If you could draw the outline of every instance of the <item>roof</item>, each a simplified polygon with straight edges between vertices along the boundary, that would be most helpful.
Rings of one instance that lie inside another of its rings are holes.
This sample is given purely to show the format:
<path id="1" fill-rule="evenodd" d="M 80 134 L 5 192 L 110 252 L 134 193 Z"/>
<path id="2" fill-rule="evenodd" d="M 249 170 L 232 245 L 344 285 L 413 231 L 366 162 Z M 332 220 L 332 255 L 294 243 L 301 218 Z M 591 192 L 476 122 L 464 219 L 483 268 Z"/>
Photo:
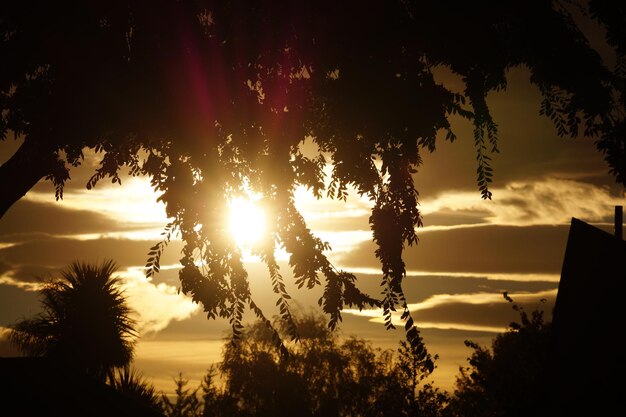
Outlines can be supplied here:
<path id="1" fill-rule="evenodd" d="M 624 317 L 624 311 L 621 306 L 623 296 L 626 292 L 626 242 L 606 232 L 575 218 L 572 218 L 554 310 L 552 323 L 559 337 L 565 338 L 574 337 L 582 330 L 597 332 L 598 326 L 614 331 L 611 326 L 616 323 L 618 315 Z"/>
<path id="2" fill-rule="evenodd" d="M 557 388 L 564 399 L 575 407 L 586 400 L 589 406 L 614 401 L 620 402 L 622 394 L 618 394 L 619 387 L 623 386 L 623 377 L 626 373 L 625 348 L 622 341 L 626 339 L 626 310 L 623 306 L 626 300 L 626 241 L 577 219 L 572 218 L 553 315 L 552 328 L 554 354 L 552 363 L 555 367 Z"/>

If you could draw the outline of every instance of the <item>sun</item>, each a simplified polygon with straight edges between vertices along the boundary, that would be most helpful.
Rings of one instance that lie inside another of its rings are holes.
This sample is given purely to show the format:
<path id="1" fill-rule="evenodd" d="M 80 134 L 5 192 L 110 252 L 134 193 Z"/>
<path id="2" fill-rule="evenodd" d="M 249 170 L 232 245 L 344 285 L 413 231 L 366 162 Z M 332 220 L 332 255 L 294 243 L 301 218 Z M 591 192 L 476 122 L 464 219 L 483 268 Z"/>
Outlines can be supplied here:
<path id="1" fill-rule="evenodd" d="M 260 241 L 266 230 L 266 216 L 264 210 L 253 201 L 245 198 L 236 198 L 230 201 L 229 214 L 229 230 L 238 245 L 243 248 L 252 246 Z"/>

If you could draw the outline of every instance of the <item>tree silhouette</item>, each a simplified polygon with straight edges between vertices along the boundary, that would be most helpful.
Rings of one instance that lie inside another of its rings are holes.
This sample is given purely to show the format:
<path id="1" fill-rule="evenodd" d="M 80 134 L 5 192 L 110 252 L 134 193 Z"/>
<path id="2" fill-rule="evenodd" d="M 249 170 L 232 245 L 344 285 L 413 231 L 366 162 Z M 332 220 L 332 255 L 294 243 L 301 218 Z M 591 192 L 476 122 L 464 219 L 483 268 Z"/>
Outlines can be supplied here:
<path id="1" fill-rule="evenodd" d="M 241 334 L 244 309 L 249 308 L 269 324 L 252 298 L 239 248 L 228 235 L 225 220 L 228 199 L 256 192 L 267 209 L 270 229 L 266 239 L 254 249 L 267 265 L 283 320 L 292 322 L 288 296 L 273 250 L 277 245 L 287 250 L 298 287 L 325 286 L 320 303 L 334 328 L 344 307 L 382 306 L 387 328 L 392 328 L 392 311 L 402 309 L 409 341 L 417 348 L 421 340 L 408 311 L 401 284 L 406 272 L 402 254 L 405 246 L 417 243 L 416 228 L 422 224 L 413 175 L 421 163 L 421 153 L 435 151 L 438 132 L 451 142 L 455 139 L 448 118 L 457 114 L 473 122 L 478 185 L 483 198 L 491 198 L 491 154 L 498 151 L 498 131 L 485 98 L 489 92 L 506 88 L 506 70 L 523 64 L 543 96 L 540 112 L 552 120 L 560 136 L 591 135 L 619 183 L 625 183 L 625 47 L 623 2 L 591 0 L 578 7 L 606 29 L 607 41 L 616 53 L 617 65 L 608 69 L 590 45 L 566 6 L 572 2 L 474 1 L 451 6 L 435 1 L 380 0 L 373 2 L 317 0 L 285 4 L 279 1 L 161 1 L 138 0 L 126 2 L 4 2 L 0 7 L 0 97 L 2 138 L 11 132 L 25 139 L 15 155 L 0 167 L 0 216 L 41 178 L 52 181 L 60 198 L 71 167 L 80 164 L 84 147 L 104 155 L 87 188 L 106 178 L 118 183 L 120 168 L 127 166 L 133 175 L 147 174 L 172 220 L 164 230 L 165 239 L 149 250 L 148 276 L 159 271 L 159 258 L 173 233 L 179 233 L 185 243 L 180 274 L 182 291 L 203 305 L 208 317 L 228 317 L 236 335 Z M 304 185 L 316 195 L 344 199 L 350 186 L 373 202 L 370 224 L 382 270 L 382 298 L 377 301 L 357 291 L 354 275 L 336 269 L 324 255 L 330 246 L 312 234 L 294 204 L 294 189 Z M 462 79 L 461 93 L 435 82 L 434 69 L 445 66 Z M 318 148 L 314 157 L 301 150 L 306 137 Z M 325 163 L 333 163 L 330 178 L 323 177 Z M 289 337 L 298 339 L 294 325 Z"/>
<path id="2" fill-rule="evenodd" d="M 157 393 L 153 385 L 144 378 L 140 372 L 128 365 L 119 368 L 114 372 L 113 377 L 109 382 L 114 389 L 128 397 L 132 398 L 156 410 L 161 410 L 161 399 Z"/>
<path id="3" fill-rule="evenodd" d="M 200 386 L 194 390 L 186 387 L 189 381 L 183 378 L 182 373 L 179 373 L 178 377 L 174 379 L 176 386 L 175 392 L 176 396 L 174 401 L 170 400 L 165 394 L 161 394 L 161 403 L 164 414 L 168 417 L 198 417 L 202 416 L 202 405 L 197 395 Z"/>
<path id="4" fill-rule="evenodd" d="M 131 312 L 119 287 L 119 279 L 111 277 L 117 266 L 112 261 L 108 260 L 99 265 L 74 262 L 62 273 L 60 278 L 47 282 L 41 292 L 43 311 L 34 317 L 21 320 L 14 325 L 9 335 L 10 340 L 19 350 L 28 355 L 48 357 L 103 381 L 113 378 L 113 370 L 128 365 L 132 358 L 135 338 L 134 321 L 130 316 Z"/>
<path id="5" fill-rule="evenodd" d="M 444 410 L 442 410 L 447 403 L 447 397 L 429 384 L 421 384 L 432 373 L 431 369 L 433 361 L 437 360 L 437 354 L 433 359 L 429 355 L 404 341 L 401 341 L 398 350 L 398 358 L 396 366 L 396 371 L 401 380 L 406 381 L 403 385 L 405 392 L 403 396 L 407 403 L 406 408 L 412 410 L 416 410 L 417 414 L 424 417 L 441 415 Z"/>
<path id="6" fill-rule="evenodd" d="M 297 315 L 295 320 L 301 332 L 301 341 L 288 347 L 290 354 L 284 357 L 273 341 L 272 331 L 261 321 L 246 328 L 241 339 L 236 343 L 231 339 L 224 350 L 217 377 L 216 369 L 210 370 L 202 384 L 204 415 L 225 416 L 397 416 L 416 415 L 438 417 L 447 415 L 447 395 L 429 385 L 417 386 L 430 372 L 430 368 L 420 363 L 420 353 L 409 349 L 406 342 L 400 347 L 397 358 L 392 352 L 375 349 L 363 339 L 352 337 L 342 340 L 326 326 L 324 316 L 312 314 Z M 224 383 L 221 387 L 215 386 L 218 378 Z M 405 376 L 416 373 L 414 380 Z"/>
<path id="7" fill-rule="evenodd" d="M 551 376 L 550 356 L 551 352 L 551 323 L 544 320 L 542 309 L 536 309 L 530 315 L 514 303 L 513 308 L 520 313 L 520 322 L 512 322 L 507 331 L 499 335 L 493 340 L 491 349 L 481 346 L 474 342 L 466 341 L 466 345 L 474 350 L 468 361 L 470 366 L 462 369 L 456 383 L 456 389 L 451 401 L 451 407 L 455 415 L 464 417 L 479 416 L 509 417 L 518 416 L 544 416 L 559 415 L 550 401 L 554 394 L 553 380 Z M 505 293 L 506 300 L 513 303 L 512 299 Z"/>

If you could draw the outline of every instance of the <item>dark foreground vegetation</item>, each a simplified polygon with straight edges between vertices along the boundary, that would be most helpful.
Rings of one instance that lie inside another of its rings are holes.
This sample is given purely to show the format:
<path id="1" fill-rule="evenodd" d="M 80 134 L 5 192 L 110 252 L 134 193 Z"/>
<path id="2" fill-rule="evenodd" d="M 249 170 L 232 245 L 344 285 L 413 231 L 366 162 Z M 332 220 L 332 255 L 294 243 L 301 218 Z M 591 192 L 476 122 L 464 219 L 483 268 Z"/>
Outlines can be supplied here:
<path id="1" fill-rule="evenodd" d="M 432 381 L 433 363 L 438 359 L 402 341 L 396 351 L 375 349 L 367 340 L 355 337 L 343 338 L 328 328 L 323 315 L 312 313 L 294 315 L 301 340 L 287 344 L 288 355 L 273 340 L 289 332 L 284 322 L 276 317 L 274 326 L 281 334 L 277 335 L 263 321 L 250 325 L 237 337 L 232 336 L 225 345 L 221 362 L 209 368 L 199 387 L 190 387 L 182 374 L 175 378 L 175 395 L 169 396 L 157 392 L 148 380 L 131 367 L 136 334 L 127 304 L 116 279 L 111 276 L 115 269 L 113 262 L 107 261 L 101 265 L 73 264 L 61 275 L 61 279 L 47 283 L 42 293 L 43 313 L 14 324 L 11 339 L 17 348 L 28 355 L 46 357 L 61 365 L 106 383 L 120 392 L 170 417 L 227 416 L 524 416 L 542 415 L 548 410 L 546 373 L 549 348 L 549 324 L 545 323 L 541 309 L 529 314 L 513 303 L 520 314 L 520 322 L 511 324 L 509 330 L 495 338 L 490 349 L 467 341 L 474 350 L 469 359 L 469 366 L 461 369 L 454 393 L 442 391 L 426 381 Z M 109 356 L 116 346 L 124 346 L 124 355 Z"/>
<path id="2" fill-rule="evenodd" d="M 233 339 L 227 343 L 220 364 L 210 369 L 199 387 L 194 390 L 185 388 L 186 382 L 181 375 L 176 380 L 176 397 L 172 400 L 162 396 L 165 414 L 171 416 L 204 416 L 364 416 L 413 415 L 436 416 L 448 405 L 448 395 L 427 384 L 421 385 L 422 380 L 430 374 L 426 361 L 404 341 L 396 352 L 376 350 L 365 340 L 352 337 L 343 340 L 327 329 L 323 316 L 307 315 L 297 320 L 301 334 L 301 341 L 288 347 L 290 354 L 284 358 L 274 345 L 266 326 L 259 322 L 247 328 L 241 341 L 236 344 Z"/>
<path id="3" fill-rule="evenodd" d="M 200 386 L 192 389 L 181 374 L 175 379 L 176 389 L 174 398 L 163 396 L 154 399 L 167 416 L 433 416 L 465 417 L 494 416 L 537 416 L 552 413 L 546 375 L 550 324 L 544 321 L 542 309 L 528 314 L 515 304 L 514 308 L 520 312 L 520 322 L 511 323 L 509 329 L 495 338 L 491 347 L 484 347 L 467 340 L 466 345 L 473 349 L 468 365 L 460 370 L 454 393 L 442 391 L 424 380 L 432 374 L 406 342 L 401 342 L 396 351 L 375 349 L 365 340 L 353 337 L 342 339 L 327 330 L 323 317 L 308 314 L 297 321 L 304 334 L 301 343 L 291 346 L 289 359 L 282 359 L 271 341 L 266 327 L 260 323 L 250 326 L 240 344 L 227 343 L 220 365 L 209 369 Z"/>

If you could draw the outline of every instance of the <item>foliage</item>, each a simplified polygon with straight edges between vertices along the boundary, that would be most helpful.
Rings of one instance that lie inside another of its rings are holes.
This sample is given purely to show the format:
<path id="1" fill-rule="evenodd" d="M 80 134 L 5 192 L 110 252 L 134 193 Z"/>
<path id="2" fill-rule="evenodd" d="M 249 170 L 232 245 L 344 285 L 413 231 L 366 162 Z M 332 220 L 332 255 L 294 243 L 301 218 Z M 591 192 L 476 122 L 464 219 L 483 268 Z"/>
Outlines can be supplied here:
<path id="1" fill-rule="evenodd" d="M 202 416 L 201 405 L 197 395 L 199 388 L 192 390 L 189 388 L 185 388 L 189 381 L 183 378 L 182 373 L 179 373 L 178 377 L 174 379 L 176 386 L 175 392 L 176 396 L 175 402 L 171 400 L 164 394 L 161 395 L 162 410 L 167 417 L 198 417 Z"/>
<path id="2" fill-rule="evenodd" d="M 307 315 L 303 317 L 296 317 L 298 328 L 303 329 L 300 342 L 289 346 L 290 354 L 284 357 L 272 341 L 271 331 L 263 322 L 258 322 L 245 330 L 239 343 L 227 343 L 219 369 L 211 368 L 201 385 L 204 411 L 205 416 L 383 416 L 445 416 L 447 400 L 447 395 L 427 384 L 420 388 L 417 384 L 430 374 L 430 370 L 420 364 L 405 341 L 398 352 L 399 360 L 392 352 L 373 349 L 367 341 L 352 337 L 341 341 L 337 334 L 328 330 L 324 323 L 324 318 L 316 315 Z M 415 379 L 406 379 L 409 374 Z"/>
<path id="3" fill-rule="evenodd" d="M 237 416 L 238 410 L 238 406 L 233 397 L 223 392 L 218 386 L 217 378 L 219 370 L 213 364 L 207 372 L 202 381 L 200 386 L 202 393 L 201 401 L 203 413 L 202 414 L 203 417 L 226 417 Z"/>
<path id="4" fill-rule="evenodd" d="M 418 415 L 423 416 L 435 416 L 440 415 L 439 407 L 447 401 L 446 396 L 430 385 L 426 384 L 420 389 L 420 383 L 434 371 L 434 362 L 437 358 L 437 354 L 433 359 L 421 349 L 402 340 L 398 349 L 398 357 L 396 368 L 399 377 L 408 391 L 403 396 L 408 402 L 408 409 L 418 410 Z"/>
<path id="5" fill-rule="evenodd" d="M 43 312 L 33 317 L 24 319 L 13 325 L 9 337 L 11 341 L 19 350 L 28 355 L 48 357 L 62 362 L 103 381 L 112 377 L 113 369 L 127 365 L 131 362 L 136 334 L 130 309 L 122 292 L 119 287 L 119 279 L 112 277 L 116 267 L 113 261 L 105 260 L 101 265 L 74 262 L 65 270 L 61 272 L 60 278 L 47 281 L 41 292 Z"/>
<path id="6" fill-rule="evenodd" d="M 455 140 L 448 118 L 457 114 L 473 122 L 478 185 L 483 198 L 491 198 L 489 187 L 493 177 L 489 156 L 498 151 L 498 131 L 487 104 L 487 93 L 506 88 L 506 70 L 524 64 L 544 97 L 541 112 L 553 121 L 559 135 L 591 135 L 620 183 L 624 183 L 626 168 L 624 153 L 624 4 L 606 0 L 592 0 L 579 7 L 606 29 L 609 45 L 617 51 L 618 64 L 613 70 L 603 64 L 562 2 L 474 1 L 450 6 L 437 1 L 381 0 L 373 2 L 317 0 L 289 4 L 279 1 L 163 0 L 157 7 L 149 0 L 123 2 L 3 2 L 0 8 L 0 133 L 12 132 L 25 139 L 15 156 L 0 167 L 0 216 L 42 177 L 53 182 L 59 199 L 71 168 L 81 163 L 84 147 L 102 153 L 102 162 L 86 186 L 92 188 L 105 177 L 120 183 L 119 171 L 126 166 L 133 175 L 148 175 L 171 220 L 161 241 L 149 250 L 148 275 L 159 271 L 159 258 L 172 233 L 179 233 L 185 244 L 180 275 L 182 291 L 203 306 L 208 317 L 228 317 L 236 336 L 241 336 L 243 311 L 249 307 L 262 321 L 269 322 L 253 300 L 239 248 L 229 236 L 224 221 L 230 199 L 256 192 L 268 212 L 270 229 L 266 240 L 254 249 L 268 267 L 282 319 L 293 324 L 289 300 L 273 249 L 285 248 L 298 287 L 325 285 L 320 303 L 335 328 L 343 306 L 381 306 L 388 329 L 394 310 L 402 310 L 409 342 L 418 349 L 421 340 L 408 311 L 401 284 L 406 272 L 402 254 L 405 247 L 417 243 L 416 227 L 422 225 L 413 175 L 421 164 L 421 153 L 435 151 L 438 132 Z M 344 200 L 350 188 L 372 200 L 370 224 L 382 270 L 382 297 L 379 301 L 357 291 L 354 275 L 336 269 L 325 256 L 330 245 L 312 234 L 294 204 L 294 190 L 302 185 L 317 194 Z M 446 66 L 463 81 L 461 93 L 435 82 L 434 70 Z M 315 147 L 313 155 L 302 151 L 306 137 Z M 289 339 L 298 339 L 296 328 L 290 325 Z M 323 175 L 326 164 L 333 165 L 329 179 Z"/>
<path id="7" fill-rule="evenodd" d="M 474 342 L 466 341 L 466 345 L 474 350 L 468 361 L 470 366 L 460 369 L 461 373 L 457 380 L 455 392 L 451 402 L 451 408 L 456 415 L 465 417 L 478 416 L 539 416 L 550 415 L 550 369 L 549 360 L 551 323 L 544 321 L 542 309 L 537 308 L 530 315 L 517 304 L 513 304 L 513 308 L 520 313 L 520 323 L 512 322 L 507 331 L 499 335 L 493 340 L 491 349 L 483 347 Z M 514 303 L 508 294 L 504 293 L 505 300 Z"/>
<path id="8" fill-rule="evenodd" d="M 126 396 L 134 399 L 156 410 L 160 410 L 161 404 L 160 398 L 157 393 L 153 385 L 146 380 L 137 370 L 127 365 L 121 369 L 117 369 L 112 378 L 109 382 L 112 387 Z"/>

